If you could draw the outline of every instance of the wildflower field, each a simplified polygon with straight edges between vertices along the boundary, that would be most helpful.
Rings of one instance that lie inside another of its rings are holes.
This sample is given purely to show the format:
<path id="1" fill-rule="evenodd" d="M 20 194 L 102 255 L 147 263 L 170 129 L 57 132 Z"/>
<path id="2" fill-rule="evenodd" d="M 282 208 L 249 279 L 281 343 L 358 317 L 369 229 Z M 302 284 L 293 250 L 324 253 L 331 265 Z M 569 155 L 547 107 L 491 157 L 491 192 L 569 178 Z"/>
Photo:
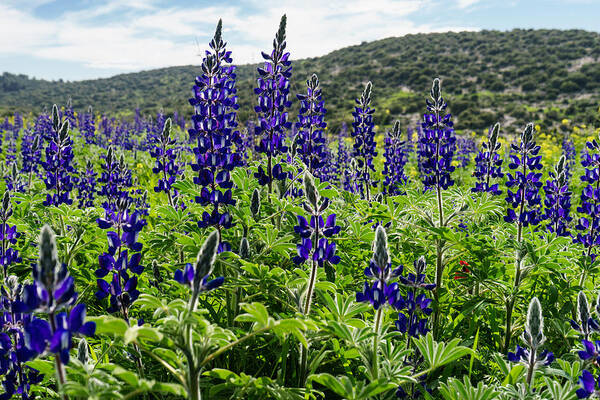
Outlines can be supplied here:
<path id="1" fill-rule="evenodd" d="M 451 101 L 444 97 L 443 77 L 433 78 L 422 94 L 422 122 L 415 126 L 378 125 L 372 101 L 378 90 L 368 81 L 347 113 L 353 124 L 334 130 L 327 126 L 327 96 L 316 75 L 308 76 L 302 94 L 289 90 L 294 67 L 286 43 L 285 15 L 258 71 L 250 120 L 240 121 L 235 68 L 220 21 L 203 57 L 189 100 L 189 110 L 127 120 L 59 105 L 40 115 L 15 115 L 0 123 L 3 193 L 0 205 L 0 381 L 0 399 L 441 399 L 450 400 L 600 398 L 600 299 L 596 284 L 600 265 L 600 129 L 565 118 L 548 128 L 526 120 L 518 133 L 495 124 L 478 134 L 453 123 Z M 288 112 L 293 102 L 300 105 L 297 115 Z"/>

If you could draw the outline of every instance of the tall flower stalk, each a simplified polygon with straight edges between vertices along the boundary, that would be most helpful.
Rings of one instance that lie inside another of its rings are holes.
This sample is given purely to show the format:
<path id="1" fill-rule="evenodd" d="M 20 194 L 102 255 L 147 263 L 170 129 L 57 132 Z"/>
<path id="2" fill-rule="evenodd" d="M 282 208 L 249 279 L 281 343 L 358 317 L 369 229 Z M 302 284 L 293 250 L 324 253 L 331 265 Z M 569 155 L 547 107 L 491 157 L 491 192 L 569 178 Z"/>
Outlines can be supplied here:
<path id="1" fill-rule="evenodd" d="M 588 151 L 583 153 L 581 163 L 585 170 L 585 172 L 580 179 L 587 184 L 583 189 L 580 198 L 580 205 L 577 210 L 582 216 L 575 227 L 579 231 L 574 241 L 580 243 L 584 246 L 584 254 L 589 262 L 593 263 L 597 257 L 597 248 L 600 243 L 600 143 L 595 139 L 586 143 L 586 147 Z M 586 271 L 584 270 L 581 277 L 580 286 L 585 282 L 586 275 Z"/>
<path id="2" fill-rule="evenodd" d="M 569 224 L 572 219 L 570 215 L 571 205 L 571 191 L 569 191 L 567 162 L 566 157 L 562 155 L 554 168 L 554 172 L 550 172 L 550 176 L 543 188 L 546 195 L 544 201 L 545 209 L 542 218 L 547 221 L 547 227 L 550 232 L 554 233 L 558 236 L 570 236 L 569 229 Z"/>
<path id="3" fill-rule="evenodd" d="M 45 181 L 46 187 L 51 193 L 48 193 L 43 205 L 47 206 L 65 204 L 72 205 L 72 199 L 70 199 L 70 193 L 73 187 L 72 183 L 71 176 L 75 171 L 72 165 L 73 159 L 72 143 L 69 132 L 70 128 L 70 124 L 67 120 L 61 122 L 57 106 L 53 105 L 52 118 L 53 129 L 52 136 L 45 150 L 46 158 L 42 165 L 46 172 L 46 177 Z"/>
<path id="4" fill-rule="evenodd" d="M 352 126 L 351 136 L 354 138 L 354 142 L 352 155 L 357 163 L 354 179 L 357 186 L 358 190 L 363 198 L 370 200 L 370 187 L 375 187 L 377 182 L 371 179 L 371 172 L 376 171 L 372 160 L 377 157 L 373 116 L 375 110 L 371 106 L 372 83 L 368 81 L 361 96 L 355 100 L 356 105 L 352 114 L 354 119 Z"/>
<path id="5" fill-rule="evenodd" d="M 311 175 L 320 177 L 321 170 L 324 166 L 327 158 L 326 140 L 324 136 L 324 130 L 327 125 L 324 120 L 326 111 L 322 97 L 322 93 L 317 75 L 313 74 L 307 82 L 307 90 L 306 94 L 298 94 L 297 97 L 300 101 L 300 108 L 296 127 L 298 131 L 296 138 L 297 152 L 306 166 Z"/>
<path id="6" fill-rule="evenodd" d="M 237 100 L 235 85 L 235 67 L 230 65 L 232 61 L 231 54 L 222 38 L 222 23 L 219 21 L 213 38 L 209 44 L 211 50 L 207 51 L 202 63 L 202 74 L 197 76 L 193 90 L 193 97 L 189 100 L 195 111 L 189 131 L 190 139 L 195 141 L 193 171 L 197 174 L 194 178 L 194 183 L 202 187 L 200 195 L 195 198 L 196 203 L 212 207 L 211 212 L 205 211 L 197 224 L 201 228 L 216 226 L 221 241 L 221 230 L 230 228 L 232 224 L 231 216 L 226 208 L 235 205 L 231 190 L 233 184 L 229 173 L 237 166 L 242 165 L 243 160 L 239 154 L 235 152 L 232 146 L 239 138 L 239 132 L 235 130 L 237 124 L 236 120 Z"/>
<path id="7" fill-rule="evenodd" d="M 406 142 L 402 140 L 399 120 L 395 122 L 392 130 L 387 132 L 384 141 L 384 155 L 385 159 L 382 173 L 385 177 L 383 183 L 383 194 L 396 195 L 406 193 L 400 188 L 408 183 L 408 178 L 404 172 L 404 168 L 408 160 L 408 155 L 406 149 Z"/>
<path id="8" fill-rule="evenodd" d="M 175 140 L 171 138 L 172 130 L 171 119 L 169 118 L 165 121 L 161 136 L 160 134 L 156 139 L 155 147 L 150 151 L 151 156 L 156 159 L 155 164 L 153 169 L 153 173 L 159 175 L 157 186 L 153 187 L 155 192 L 162 192 L 166 193 L 169 203 L 172 207 L 176 207 L 179 194 L 177 190 L 173 189 L 173 185 L 176 181 L 182 175 L 184 171 L 182 163 L 178 160 L 179 156 L 177 147 L 175 147 Z"/>
<path id="9" fill-rule="evenodd" d="M 387 305 L 391 305 L 398 301 L 398 283 L 392 283 L 391 280 L 400 276 L 403 270 L 403 265 L 392 270 L 388 246 L 387 235 L 383 226 L 378 225 L 376 229 L 373 245 L 373 256 L 364 272 L 367 277 L 373 281 L 372 285 L 367 282 L 364 283 L 363 291 L 356 294 L 356 302 L 367 302 L 371 303 L 375 310 L 374 324 L 373 328 L 374 334 L 373 341 L 371 375 L 373 380 L 377 380 L 379 376 L 378 352 L 383 309 Z"/>
<path id="10" fill-rule="evenodd" d="M 526 320 L 525 329 L 521 337 L 522 341 L 526 344 L 526 347 L 517 346 L 516 351 L 507 353 L 509 361 L 523 363 L 527 371 L 526 380 L 528 387 L 532 387 L 534 383 L 534 374 L 536 369 L 543 365 L 549 365 L 554 359 L 553 353 L 546 350 L 540 352 L 540 348 L 544 343 L 546 339 L 543 332 L 544 325 L 541 305 L 537 297 L 533 297 L 529 305 Z"/>
<path id="11" fill-rule="evenodd" d="M 310 314 L 312 299 L 317 279 L 318 267 L 322 267 L 328 264 L 335 265 L 339 263 L 340 257 L 336 255 L 336 245 L 328 239 L 340 232 L 341 227 L 336 225 L 336 214 L 331 214 L 324 220 L 324 214 L 330 203 L 329 198 L 321 198 L 315 186 L 312 175 L 307 170 L 303 178 L 307 202 L 304 203 L 304 208 L 310 215 L 310 224 L 306 218 L 300 215 L 297 218 L 299 223 L 294 228 L 301 238 L 301 243 L 297 245 L 297 256 L 293 257 L 294 264 L 301 265 L 308 261 L 311 262 L 311 269 L 307 288 L 303 297 L 303 305 L 301 302 L 301 311 L 306 317 Z M 303 385 L 306 377 L 308 349 L 301 349 L 301 354 L 299 379 Z"/>
<path id="12" fill-rule="evenodd" d="M 492 179 L 503 178 L 502 165 L 503 161 L 498 152 L 502 145 L 498 142 L 499 126 L 497 122 L 489 131 L 487 141 L 482 142 L 481 149 L 475 158 L 475 169 L 473 174 L 476 178 L 476 185 L 470 190 L 473 192 L 487 192 L 497 196 L 502 193 L 497 182 L 492 184 Z"/>
<path id="13" fill-rule="evenodd" d="M 454 184 L 451 175 L 455 168 L 452 164 L 453 157 L 456 150 L 456 139 L 450 113 L 446 114 L 447 102 L 443 99 L 440 79 L 435 78 L 430 93 L 430 99 L 426 99 L 427 111 L 423 116 L 419 138 L 418 153 L 419 167 L 425 190 L 435 190 L 437 202 L 438 216 L 437 227 L 446 227 L 451 218 L 444 219 L 443 191 Z M 439 292 L 442 287 L 442 281 L 445 262 L 444 258 L 445 244 L 442 238 L 435 240 L 436 252 L 435 297 L 438 302 L 434 320 L 434 335 L 437 335 L 440 318 L 439 299 Z M 436 225 L 432 217 L 430 224 Z"/>
<path id="14" fill-rule="evenodd" d="M 69 364 L 72 338 L 75 334 L 90 336 L 95 333 L 95 322 L 85 322 L 86 308 L 85 304 L 80 303 L 74 306 L 69 312 L 61 311 L 76 303 L 77 295 L 74 285 L 74 280 L 68 273 L 67 266 L 59 261 L 57 252 L 55 235 L 51 228 L 46 225 L 42 228 L 39 244 L 40 251 L 38 261 L 33 268 L 33 284 L 25 287 L 23 294 L 23 301 L 19 311 L 46 314 L 48 321 L 35 317 L 25 328 L 25 342 L 28 349 L 35 355 L 43 354 L 48 351 L 55 354 L 56 372 L 60 390 L 64 386 L 66 379 L 64 365 Z"/>
<path id="15" fill-rule="evenodd" d="M 255 175 L 261 185 L 268 185 L 269 194 L 272 193 L 274 180 L 284 181 L 288 175 L 284 172 L 280 164 L 273 165 L 273 158 L 288 151 L 288 147 L 285 144 L 286 130 L 291 128 L 292 124 L 288 120 L 288 114 L 286 110 L 292 105 L 289 99 L 290 81 L 292 73 L 291 61 L 289 61 L 290 53 L 285 51 L 286 47 L 286 15 L 283 15 L 273 43 L 273 49 L 270 54 L 263 52 L 262 56 L 265 61 L 263 67 L 258 69 L 259 76 L 258 85 L 254 92 L 258 95 L 258 104 L 255 109 L 259 119 L 255 129 L 255 135 L 261 138 L 256 148 L 256 152 L 265 154 L 267 158 L 266 173 L 261 165 Z"/>
<path id="16" fill-rule="evenodd" d="M 507 174 L 507 193 L 506 200 L 509 204 L 504 221 L 511 223 L 515 223 L 517 228 L 516 242 L 518 247 L 515 256 L 515 274 L 513 288 L 513 293 L 506 298 L 506 314 L 505 351 L 509 348 L 512 335 L 512 314 L 521 280 L 522 267 L 524 254 L 521 248 L 523 239 L 523 228 L 539 224 L 541 199 L 539 190 L 542 185 L 540 181 L 542 174 L 534 171 L 542 169 L 541 158 L 538 154 L 540 150 L 533 137 L 534 127 L 530 122 L 522 132 L 519 145 L 511 144 L 511 148 L 514 153 L 510 156 L 511 161 L 509 167 L 513 172 Z"/>

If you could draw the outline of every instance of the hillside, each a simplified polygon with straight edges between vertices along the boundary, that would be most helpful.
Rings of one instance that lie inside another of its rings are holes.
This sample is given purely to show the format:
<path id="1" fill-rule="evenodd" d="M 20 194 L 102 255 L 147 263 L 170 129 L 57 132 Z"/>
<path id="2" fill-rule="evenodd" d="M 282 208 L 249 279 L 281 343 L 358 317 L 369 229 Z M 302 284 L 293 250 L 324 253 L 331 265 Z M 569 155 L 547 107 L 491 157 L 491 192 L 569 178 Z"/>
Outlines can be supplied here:
<path id="1" fill-rule="evenodd" d="M 579 30 L 515 30 L 506 32 L 491 31 L 409 35 L 397 38 L 390 38 L 341 49 L 321 57 L 293 61 L 292 93 L 303 91 L 304 81 L 313 72 L 318 74 L 322 83 L 331 126 L 335 128 L 342 120 L 350 121 L 353 102 L 367 80 L 373 80 L 377 125 L 387 125 L 395 118 L 416 120 L 424 107 L 424 100 L 433 77 L 440 76 L 459 129 L 483 129 L 498 119 L 507 125 L 521 126 L 526 119 L 549 125 L 567 115 L 581 122 L 592 123 L 597 120 L 600 101 L 600 34 Z M 199 66 L 180 66 L 119 75 L 110 78 L 72 82 L 35 80 L 23 75 L 3 74 L 0 78 L 0 113 L 39 111 L 55 102 L 63 105 L 70 96 L 77 111 L 92 105 L 97 112 L 127 116 L 139 105 L 143 113 L 154 113 L 162 107 L 167 112 L 178 110 L 187 114 L 192 112 L 186 100 Z M 252 117 L 254 100 L 252 90 L 256 75 L 256 65 L 243 65 L 238 68 L 240 111 L 241 121 Z"/>

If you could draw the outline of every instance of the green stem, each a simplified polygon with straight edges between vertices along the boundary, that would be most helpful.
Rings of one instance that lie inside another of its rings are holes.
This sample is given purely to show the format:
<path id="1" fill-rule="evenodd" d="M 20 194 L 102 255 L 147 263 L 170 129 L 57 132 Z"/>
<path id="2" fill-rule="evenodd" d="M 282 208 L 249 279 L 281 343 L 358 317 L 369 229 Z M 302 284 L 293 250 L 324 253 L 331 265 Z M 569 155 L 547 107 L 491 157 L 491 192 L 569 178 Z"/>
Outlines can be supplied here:
<path id="1" fill-rule="evenodd" d="M 373 380 L 377 380 L 379 375 L 378 366 L 378 349 L 379 339 L 381 320 L 383 309 L 381 305 L 378 309 L 375 317 L 374 330 L 375 335 L 373 339 L 373 357 L 372 362 L 373 376 Z"/>

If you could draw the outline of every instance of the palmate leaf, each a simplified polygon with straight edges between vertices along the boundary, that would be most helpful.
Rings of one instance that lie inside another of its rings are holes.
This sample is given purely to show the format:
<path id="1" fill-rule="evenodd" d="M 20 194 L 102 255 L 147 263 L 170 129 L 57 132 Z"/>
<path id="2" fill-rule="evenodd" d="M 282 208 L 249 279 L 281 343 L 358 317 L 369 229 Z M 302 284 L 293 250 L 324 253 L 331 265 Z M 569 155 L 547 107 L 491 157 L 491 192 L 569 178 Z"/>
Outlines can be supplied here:
<path id="1" fill-rule="evenodd" d="M 465 376 L 462 381 L 457 379 L 451 378 L 445 383 L 441 383 L 439 390 L 444 400 L 490 400 L 500 398 L 500 393 L 495 388 L 484 385 L 482 381 L 478 382 L 477 386 L 473 386 L 467 377 Z"/>
<path id="2" fill-rule="evenodd" d="M 263 304 L 255 302 L 250 304 L 242 304 L 241 307 L 246 313 L 237 316 L 235 321 L 242 322 L 247 322 L 252 323 L 252 332 L 260 332 L 269 330 L 282 338 L 289 334 L 293 335 L 301 343 L 308 348 L 308 344 L 303 332 L 309 327 L 316 330 L 316 325 L 309 321 L 304 321 L 293 318 L 283 319 L 277 320 L 269 316 L 267 309 Z"/>
<path id="3" fill-rule="evenodd" d="M 211 384 L 209 391 L 210 398 L 253 398 L 260 399 L 265 398 L 281 400 L 301 400 L 305 399 L 306 389 L 302 388 L 286 387 L 280 385 L 273 380 L 267 377 L 256 377 L 242 373 L 238 374 L 226 369 L 216 368 L 204 373 L 204 375 L 225 381 L 224 383 L 216 384 Z M 320 392 L 311 391 L 314 395 Z"/>
<path id="4" fill-rule="evenodd" d="M 544 398 L 550 400 L 573 400 L 578 398 L 575 392 L 576 388 L 571 382 L 567 381 L 562 385 L 557 380 L 545 378 L 544 380 L 547 388 L 544 394 Z"/>
<path id="5" fill-rule="evenodd" d="M 436 369 L 473 353 L 473 351 L 469 348 L 459 345 L 460 339 L 456 338 L 447 343 L 438 343 L 433 338 L 433 336 L 430 331 L 427 335 L 417 339 L 413 339 L 414 344 L 418 347 L 427 364 L 428 371 L 432 371 Z"/>
<path id="6" fill-rule="evenodd" d="M 377 380 L 366 385 L 364 381 L 352 381 L 348 376 L 340 376 L 336 377 L 327 373 L 321 373 L 309 376 L 309 380 L 314 381 L 326 387 L 343 398 L 349 400 L 359 400 L 368 399 L 396 388 L 396 385 L 383 379 Z"/>

